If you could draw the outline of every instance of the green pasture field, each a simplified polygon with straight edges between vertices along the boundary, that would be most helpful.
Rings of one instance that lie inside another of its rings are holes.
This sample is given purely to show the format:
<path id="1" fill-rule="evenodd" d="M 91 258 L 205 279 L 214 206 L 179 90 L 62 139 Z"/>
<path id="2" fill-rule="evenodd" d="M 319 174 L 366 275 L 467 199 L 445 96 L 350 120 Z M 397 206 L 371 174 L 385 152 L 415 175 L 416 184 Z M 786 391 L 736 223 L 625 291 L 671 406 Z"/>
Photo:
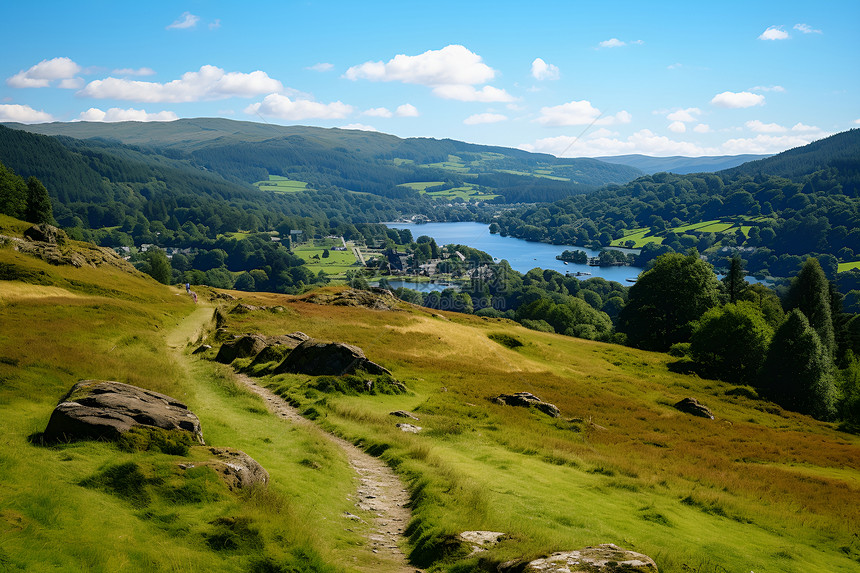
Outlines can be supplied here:
<path id="1" fill-rule="evenodd" d="M 555 176 L 551 175 L 552 172 L 548 170 L 537 170 L 533 172 L 529 172 L 510 170 L 499 170 L 500 172 L 505 173 L 516 175 L 529 176 L 540 178 L 548 179 L 558 181 L 570 181 L 570 178 Z"/>
<path id="2" fill-rule="evenodd" d="M 856 261 L 852 262 L 846 262 L 838 264 L 838 272 L 848 272 L 854 269 L 860 269 L 860 261 Z"/>
<path id="3" fill-rule="evenodd" d="M 253 184 L 257 187 L 262 190 L 272 191 L 276 193 L 293 193 L 303 191 L 307 189 L 307 183 L 302 181 L 292 180 L 285 177 L 273 175 L 269 175 L 269 179 L 266 181 L 259 181 Z"/>
<path id="4" fill-rule="evenodd" d="M 316 274 L 321 270 L 328 275 L 342 275 L 348 270 L 355 270 L 357 261 L 350 246 L 347 251 L 335 251 L 330 249 L 335 246 L 342 246 L 340 240 L 328 239 L 314 240 L 310 243 L 301 244 L 293 247 L 292 252 L 304 260 L 308 269 Z M 322 256 L 325 249 L 329 249 L 329 257 L 325 258 Z M 314 258 L 319 255 L 319 259 Z"/>
<path id="5" fill-rule="evenodd" d="M 429 187 L 439 186 L 445 183 L 441 181 L 432 181 L 430 182 L 413 182 L 400 184 L 399 186 L 406 187 L 416 190 L 423 193 Z"/>
<path id="6" fill-rule="evenodd" d="M 663 573 L 737 571 L 825 572 L 856 571 L 860 550 L 852 536 L 860 523 L 860 438 L 736 391 L 733 385 L 670 372 L 667 355 L 527 330 L 511 322 L 410 307 L 394 312 L 303 303 L 300 298 L 268 296 L 250 304 L 282 304 L 289 310 L 286 318 L 266 312 L 231 317 L 230 330 L 271 334 L 297 328 L 313 337 L 356 344 L 407 386 L 407 394 L 387 396 L 326 394 L 314 389 L 314 378 L 300 375 L 263 376 L 261 383 L 315 413 L 321 424 L 387 460 L 411 485 L 413 492 L 411 535 L 413 565 L 426 567 L 443 555 L 443 571 L 493 571 L 496 563 L 609 542 L 651 555 Z M 503 531 L 507 536 L 498 546 L 473 557 L 455 551 L 446 557 L 443 548 L 456 547 L 456 533 L 467 530 Z M 493 404 L 492 396 L 526 390 L 561 408 L 560 419 L 536 411 Z M 696 418 L 675 410 L 671 405 L 686 396 L 695 396 L 715 412 L 716 420 Z M 408 410 L 419 418 L 420 434 L 407 434 L 396 428 L 393 410 Z M 522 345 L 513 350 L 489 338 L 500 333 Z"/>
<path id="7" fill-rule="evenodd" d="M 664 238 L 659 236 L 644 236 L 651 231 L 647 229 L 640 229 L 625 235 L 620 239 L 616 239 L 611 242 L 609 246 L 626 246 L 626 243 L 631 240 L 635 242 L 634 248 L 641 248 L 648 243 L 662 244 Z"/>

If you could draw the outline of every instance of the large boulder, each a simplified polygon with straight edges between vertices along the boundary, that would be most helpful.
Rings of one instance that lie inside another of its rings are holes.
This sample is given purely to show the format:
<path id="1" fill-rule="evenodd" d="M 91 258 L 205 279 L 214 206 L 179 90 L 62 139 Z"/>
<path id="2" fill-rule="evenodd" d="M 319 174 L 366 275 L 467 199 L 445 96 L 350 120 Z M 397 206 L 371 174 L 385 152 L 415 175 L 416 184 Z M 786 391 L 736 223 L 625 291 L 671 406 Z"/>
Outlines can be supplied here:
<path id="1" fill-rule="evenodd" d="M 59 228 L 46 223 L 31 226 L 25 231 L 23 236 L 33 241 L 55 244 L 63 244 L 67 241 L 67 236 L 65 232 Z"/>
<path id="2" fill-rule="evenodd" d="M 337 342 L 325 342 L 313 339 L 309 339 L 298 345 L 275 370 L 274 374 L 285 373 L 296 373 L 316 376 L 327 375 L 332 375 L 336 376 L 355 373 L 358 369 L 374 375 L 392 374 L 387 369 L 367 359 L 362 349 L 356 346 Z"/>
<path id="3" fill-rule="evenodd" d="M 518 392 L 513 394 L 502 394 L 492 399 L 492 402 L 502 405 L 525 407 L 533 407 L 546 414 L 552 417 L 560 417 L 560 410 L 554 405 L 544 401 L 529 392 Z"/>
<path id="4" fill-rule="evenodd" d="M 199 443 L 204 444 L 200 423 L 196 415 L 189 411 L 186 405 L 169 396 L 119 382 L 95 380 L 83 380 L 74 385 L 70 391 L 54 409 L 43 436 L 46 441 L 52 442 L 73 441 L 83 439 L 115 440 L 135 426 L 147 426 L 170 430 L 183 430 L 191 433 Z"/>
<path id="5" fill-rule="evenodd" d="M 211 447 L 208 452 L 215 457 L 209 460 L 198 463 L 183 463 L 178 465 L 183 470 L 198 466 L 206 466 L 215 471 L 231 490 L 240 489 L 245 489 L 256 486 L 264 486 L 268 484 L 269 474 L 259 463 L 243 451 L 231 448 L 221 447 L 222 448 Z"/>
<path id="6" fill-rule="evenodd" d="M 688 397 L 674 404 L 675 408 L 683 412 L 699 417 L 710 419 L 714 419 L 714 415 L 706 406 L 702 404 L 696 399 L 692 397 Z"/>
<path id="7" fill-rule="evenodd" d="M 517 562 L 510 562 L 502 564 L 498 570 L 504 573 L 513 572 L 524 573 L 657 573 L 658 569 L 654 561 L 646 555 L 623 549 L 613 544 L 602 544 L 597 546 L 574 551 L 558 552 L 544 558 L 537 559 L 527 563 Z"/>
<path id="8" fill-rule="evenodd" d="M 229 364 L 238 358 L 245 358 L 255 356 L 267 346 L 267 342 L 264 336 L 257 334 L 250 334 L 241 336 L 232 341 L 224 343 L 220 348 L 215 360 L 220 363 Z"/>

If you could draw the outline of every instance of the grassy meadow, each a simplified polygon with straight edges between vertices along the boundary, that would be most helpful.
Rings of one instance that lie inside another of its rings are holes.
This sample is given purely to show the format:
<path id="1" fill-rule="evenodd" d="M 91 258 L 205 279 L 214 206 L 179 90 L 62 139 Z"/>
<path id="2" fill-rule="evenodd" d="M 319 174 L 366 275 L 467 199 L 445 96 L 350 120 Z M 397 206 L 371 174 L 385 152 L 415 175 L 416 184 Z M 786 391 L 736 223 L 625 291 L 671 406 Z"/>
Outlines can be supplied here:
<path id="1" fill-rule="evenodd" d="M 857 571 L 860 551 L 856 535 L 860 516 L 860 439 L 757 398 L 752 389 L 670 372 L 669 356 L 527 330 L 511 322 L 412 308 L 394 312 L 309 304 L 292 297 L 266 295 L 247 299 L 258 304 L 283 304 L 286 314 L 252 313 L 231 320 L 232 330 L 273 334 L 300 330 L 314 337 L 356 344 L 408 386 L 410 393 L 396 396 L 351 396 L 319 393 L 308 376 L 284 375 L 263 378 L 264 383 L 314 415 L 320 423 L 386 459 L 412 485 L 414 517 L 409 529 L 413 563 L 425 566 L 442 556 L 447 571 L 493 570 L 496 562 L 610 542 L 651 555 L 663 571 Z M 531 392 L 561 408 L 562 417 L 555 420 L 537 412 L 492 404 L 489 397 L 517 391 Z M 452 539 L 460 530 L 499 530 L 509 535 L 497 548 L 471 559 Z M 691 395 L 713 409 L 717 420 L 697 419 L 673 409 L 672 404 Z M 418 435 L 399 432 L 388 413 L 399 408 L 414 412 L 423 431 Z M 496 333 L 516 338 L 522 345 L 513 350 L 489 338 Z"/>
<path id="2" fill-rule="evenodd" d="M 343 275 L 349 270 L 355 270 L 357 261 L 351 247 L 347 247 L 348 251 L 335 251 L 330 249 L 336 246 L 342 246 L 340 239 L 312 239 L 304 243 L 294 245 L 292 249 L 293 253 L 304 260 L 308 269 L 316 275 L 321 271 L 328 275 Z M 329 257 L 323 257 L 323 251 L 329 249 Z"/>
<path id="3" fill-rule="evenodd" d="M 261 190 L 271 191 L 277 193 L 293 193 L 303 191 L 307 189 L 307 183 L 302 181 L 292 180 L 282 176 L 270 175 L 268 180 L 255 182 L 254 186 Z"/>

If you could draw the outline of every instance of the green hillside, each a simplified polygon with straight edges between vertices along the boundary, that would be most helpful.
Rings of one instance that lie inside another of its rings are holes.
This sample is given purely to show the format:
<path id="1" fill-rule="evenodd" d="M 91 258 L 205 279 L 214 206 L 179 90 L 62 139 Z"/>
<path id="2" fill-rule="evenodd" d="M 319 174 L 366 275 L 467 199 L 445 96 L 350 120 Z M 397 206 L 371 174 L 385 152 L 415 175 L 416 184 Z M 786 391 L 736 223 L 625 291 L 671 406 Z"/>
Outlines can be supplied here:
<path id="1" fill-rule="evenodd" d="M 171 571 L 382 571 L 366 540 L 371 516 L 354 508 L 355 478 L 342 453 L 316 431 L 278 419 L 237 383 L 232 370 L 210 361 L 224 336 L 204 338 L 216 347 L 199 356 L 189 354 L 208 331 L 215 304 L 225 304 L 227 334 L 304 332 L 313 337 L 356 344 L 407 387 L 403 394 L 364 393 L 364 381 L 268 373 L 272 365 L 241 358 L 233 364 L 288 399 L 322 428 L 332 430 L 386 461 L 408 483 L 412 514 L 402 542 L 414 567 L 451 571 L 495 571 L 498 563 L 609 542 L 653 556 L 662 571 L 856 571 L 860 549 L 854 537 L 860 516 L 860 439 L 758 398 L 752 389 L 671 372 L 667 355 L 528 330 L 508 321 L 433 311 L 398 302 L 395 310 L 373 310 L 333 287 L 299 297 L 261 293 L 226 302 L 202 288 L 198 307 L 179 289 L 161 285 L 123 265 L 52 265 L 14 250 L 15 241 L 3 240 L 0 250 L 0 409 L 5 431 L 0 450 L 3 483 L 0 494 L 0 563 L 8 570 Z M 250 495 L 232 492 L 205 471 L 181 473 L 177 468 L 200 455 L 123 450 L 102 441 L 42 446 L 38 440 L 57 401 L 79 379 L 120 380 L 182 399 L 200 417 L 207 444 L 241 448 L 270 471 L 269 488 Z M 494 395 L 528 391 L 560 408 L 560 418 L 492 402 Z M 475 557 L 455 536 L 466 530 L 492 530 L 507 534 L 499 545 Z M 715 420 L 692 417 L 671 406 L 691 395 L 714 411 Z M 392 410 L 412 411 L 423 429 L 415 435 L 398 430 Z M 0 216 L 0 235 L 20 237 L 27 224 Z M 243 314 L 227 312 L 240 301 L 259 308 Z M 326 303 L 340 296 L 359 306 Z M 83 252 L 92 248 L 72 242 L 69 248 Z"/>

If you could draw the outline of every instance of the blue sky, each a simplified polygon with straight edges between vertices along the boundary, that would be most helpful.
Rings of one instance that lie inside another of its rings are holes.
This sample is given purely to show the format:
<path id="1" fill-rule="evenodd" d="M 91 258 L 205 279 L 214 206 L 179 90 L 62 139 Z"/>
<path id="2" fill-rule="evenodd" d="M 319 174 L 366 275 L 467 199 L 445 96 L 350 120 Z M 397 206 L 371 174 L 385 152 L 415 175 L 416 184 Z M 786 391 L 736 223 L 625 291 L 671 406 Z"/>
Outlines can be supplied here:
<path id="1" fill-rule="evenodd" d="M 641 153 L 658 156 L 774 153 L 860 125 L 860 3 L 853 1 L 727 1 L 716 3 L 623 1 L 367 2 L 314 1 L 248 2 L 58 2 L 41 3 L 14 2 L 4 8 L 4 33 L 0 40 L 0 121 L 155 121 L 189 117 L 219 117 L 276 124 L 373 129 L 403 137 L 433 137 L 520 148 L 570 157 Z"/>

